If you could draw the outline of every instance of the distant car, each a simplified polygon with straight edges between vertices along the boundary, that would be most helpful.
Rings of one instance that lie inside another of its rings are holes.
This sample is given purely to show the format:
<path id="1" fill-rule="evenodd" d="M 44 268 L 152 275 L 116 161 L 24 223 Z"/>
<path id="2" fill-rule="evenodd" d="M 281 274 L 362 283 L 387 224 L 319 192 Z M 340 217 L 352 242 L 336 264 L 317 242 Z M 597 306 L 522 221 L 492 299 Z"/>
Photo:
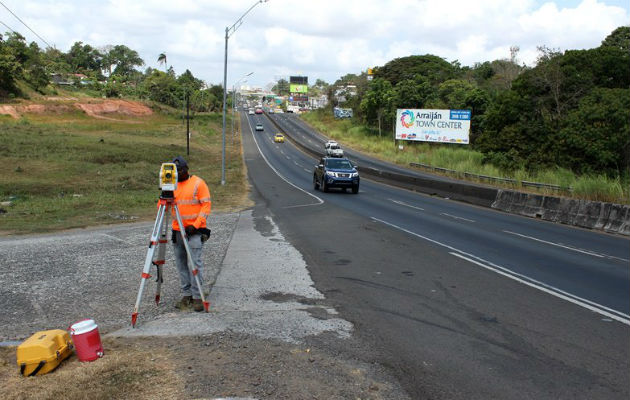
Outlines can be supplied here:
<path id="1" fill-rule="evenodd" d="M 274 109 L 273 108 L 269 108 L 268 113 L 273 114 L 274 113 Z"/>
<path id="2" fill-rule="evenodd" d="M 254 115 L 255 113 L 253 109 L 249 109 L 248 114 L 250 115 Z"/>
<path id="3" fill-rule="evenodd" d="M 255 130 L 258 131 L 264 131 L 264 128 L 262 124 L 260 123 L 259 123 L 255 125 Z"/>
<path id="4" fill-rule="evenodd" d="M 343 151 L 339 145 L 336 141 L 335 141 L 330 140 L 325 143 L 325 147 L 326 155 L 330 157 L 343 157 L 344 155 Z"/>
<path id="5" fill-rule="evenodd" d="M 275 113 L 283 113 L 283 110 L 280 108 L 279 108 L 275 110 Z"/>
<path id="6" fill-rule="evenodd" d="M 256 108 L 255 113 L 256 114 L 262 114 L 263 112 L 262 108 Z"/>
<path id="7" fill-rule="evenodd" d="M 280 133 L 276 133 L 274 137 L 274 142 L 279 143 L 284 143 L 285 139 L 284 135 Z"/>
<path id="8" fill-rule="evenodd" d="M 313 185 L 315 190 L 320 189 L 325 192 L 328 192 L 330 188 L 337 187 L 345 191 L 349 187 L 353 194 L 358 194 L 360 182 L 359 174 L 356 167 L 346 158 L 342 158 L 322 157 L 315 169 L 313 175 Z"/>

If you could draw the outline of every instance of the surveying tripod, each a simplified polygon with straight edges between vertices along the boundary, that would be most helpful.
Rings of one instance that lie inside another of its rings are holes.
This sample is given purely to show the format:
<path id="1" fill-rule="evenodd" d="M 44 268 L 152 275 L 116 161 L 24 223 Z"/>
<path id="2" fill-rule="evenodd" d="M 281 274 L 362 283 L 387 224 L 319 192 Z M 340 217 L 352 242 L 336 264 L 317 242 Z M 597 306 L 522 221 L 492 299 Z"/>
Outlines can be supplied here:
<path id="1" fill-rule="evenodd" d="M 169 212 L 171 208 L 174 210 L 175 216 L 180 228 L 182 238 L 187 255 L 189 269 L 192 274 L 199 289 L 205 311 L 209 312 L 209 303 L 205 298 L 198 275 L 199 271 L 193 260 L 188 242 L 188 237 L 185 231 L 179 210 L 175 200 L 173 191 L 162 190 L 160 197 L 158 211 L 152 234 L 141 277 L 141 281 L 132 317 L 132 327 L 135 327 L 137 319 L 139 307 L 142 295 L 147 279 L 151 278 L 150 271 L 152 265 L 156 265 L 156 292 L 155 299 L 156 305 L 159 305 L 161 286 L 163 282 L 162 267 L 165 263 L 165 256 L 169 226 Z M 153 259 L 155 252 L 157 246 L 158 251 L 156 259 Z"/>

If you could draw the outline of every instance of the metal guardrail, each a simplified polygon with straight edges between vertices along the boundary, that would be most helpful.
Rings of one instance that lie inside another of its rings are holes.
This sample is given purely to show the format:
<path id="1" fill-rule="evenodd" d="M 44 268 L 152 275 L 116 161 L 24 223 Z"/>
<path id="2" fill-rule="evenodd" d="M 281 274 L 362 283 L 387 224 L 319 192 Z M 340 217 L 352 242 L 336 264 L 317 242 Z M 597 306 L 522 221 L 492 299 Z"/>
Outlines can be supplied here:
<path id="1" fill-rule="evenodd" d="M 484 181 L 507 183 L 515 185 L 519 185 L 525 187 L 535 187 L 541 189 L 548 189 L 571 192 L 573 189 L 570 187 L 564 187 L 557 185 L 533 182 L 525 181 L 519 181 L 514 179 L 495 177 L 465 172 L 461 172 L 445 168 L 430 166 L 432 165 L 411 162 L 409 166 L 423 168 L 432 171 L 454 174 L 459 176 L 463 176 L 467 178 L 474 178 Z"/>

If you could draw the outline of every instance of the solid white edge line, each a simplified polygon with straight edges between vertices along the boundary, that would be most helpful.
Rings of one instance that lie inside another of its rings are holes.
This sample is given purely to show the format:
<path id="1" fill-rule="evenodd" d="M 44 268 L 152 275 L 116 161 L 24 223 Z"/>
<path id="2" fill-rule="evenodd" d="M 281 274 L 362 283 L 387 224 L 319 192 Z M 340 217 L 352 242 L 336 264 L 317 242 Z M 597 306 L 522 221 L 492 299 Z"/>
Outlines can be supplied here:
<path id="1" fill-rule="evenodd" d="M 597 308 L 585 303 L 548 289 L 534 284 L 519 278 L 510 274 L 505 273 L 494 268 L 454 252 L 448 252 L 452 255 L 499 274 L 523 284 L 547 293 L 592 311 L 610 318 L 627 325 L 630 325 L 630 319 L 625 319 L 616 315 Z"/>
<path id="2" fill-rule="evenodd" d="M 510 270 L 483 259 L 472 254 L 465 252 L 446 244 L 437 241 L 398 226 L 377 218 L 371 217 L 372 219 L 402 231 L 409 234 L 423 239 L 451 250 L 460 254 L 463 254 L 472 258 L 479 260 L 487 265 L 491 265 L 494 271 L 513 277 L 521 281 L 529 282 L 531 286 L 548 292 L 563 298 L 574 298 L 575 304 L 584 305 L 585 308 L 591 308 L 599 307 L 599 310 L 606 315 L 617 313 L 622 316 L 614 319 L 622 318 L 621 322 L 630 325 L 630 316 L 619 311 L 611 309 L 607 307 L 582 298 L 536 280 Z"/>
<path id="3" fill-rule="evenodd" d="M 313 204 L 301 205 L 304 206 L 319 205 L 324 203 L 323 199 L 320 198 L 306 191 L 301 188 L 290 182 L 272 166 L 263 153 L 257 141 L 256 137 L 257 136 L 253 134 L 250 121 L 247 119 L 250 128 L 250 132 L 258 149 L 260 154 L 269 167 L 283 180 L 290 185 L 319 201 L 319 204 Z"/>
<path id="4" fill-rule="evenodd" d="M 521 234 L 517 233 L 511 231 L 503 230 L 503 232 L 532 240 L 551 245 L 574 251 L 593 256 L 601 258 L 618 258 L 612 256 L 604 255 L 589 251 L 575 248 L 557 243 L 552 242 Z M 630 261 L 630 260 L 620 259 L 626 261 Z"/>

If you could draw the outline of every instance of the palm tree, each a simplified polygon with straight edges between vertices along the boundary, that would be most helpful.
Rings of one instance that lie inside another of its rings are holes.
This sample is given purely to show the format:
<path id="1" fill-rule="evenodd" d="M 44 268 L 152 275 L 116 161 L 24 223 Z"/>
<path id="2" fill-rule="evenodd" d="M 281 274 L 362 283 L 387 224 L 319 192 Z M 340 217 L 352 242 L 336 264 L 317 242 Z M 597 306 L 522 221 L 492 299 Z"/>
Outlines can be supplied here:
<path id="1" fill-rule="evenodd" d="M 167 57 L 165 53 L 160 53 L 162 54 L 159 54 L 157 61 L 160 64 L 164 64 L 165 68 L 165 71 L 167 71 Z"/>

